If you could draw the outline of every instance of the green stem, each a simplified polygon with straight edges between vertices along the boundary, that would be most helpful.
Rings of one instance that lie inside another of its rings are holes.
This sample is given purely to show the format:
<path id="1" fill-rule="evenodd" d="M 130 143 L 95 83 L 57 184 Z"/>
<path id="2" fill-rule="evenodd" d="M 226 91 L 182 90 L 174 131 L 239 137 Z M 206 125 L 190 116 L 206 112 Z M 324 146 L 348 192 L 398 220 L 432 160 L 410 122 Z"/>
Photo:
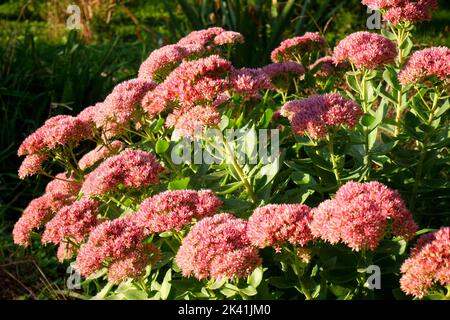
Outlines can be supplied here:
<path id="1" fill-rule="evenodd" d="M 336 180 L 337 186 L 339 186 L 341 185 L 341 181 L 339 173 L 339 170 L 335 153 L 334 152 L 334 134 L 330 132 L 328 144 L 328 148 L 332 165 L 332 169 Z"/>
<path id="2" fill-rule="evenodd" d="M 219 136 L 232 163 L 231 164 L 238 174 L 238 175 L 247 191 L 248 194 L 252 200 L 253 204 L 257 202 L 257 197 L 253 190 L 253 189 L 246 176 L 242 169 L 238 163 L 233 153 L 231 148 L 225 139 L 220 129 L 218 128 L 216 129 L 220 132 Z"/>
<path id="3" fill-rule="evenodd" d="M 427 152 L 427 148 L 429 136 L 429 134 L 427 131 L 424 136 L 423 143 L 420 143 L 420 147 L 421 149 L 419 159 L 415 176 L 415 180 L 413 188 L 412 195 L 410 203 L 410 210 L 414 210 L 416 202 L 416 198 L 418 193 L 418 189 L 422 179 L 423 171 L 423 167 L 425 160 Z M 436 91 L 435 96 L 433 102 L 432 108 L 431 108 L 428 120 L 426 124 L 430 126 L 434 119 L 434 113 L 437 107 L 440 96 Z"/>
<path id="4" fill-rule="evenodd" d="M 364 156 L 363 160 L 365 169 L 364 178 L 365 181 L 367 181 L 369 177 L 370 173 L 370 161 L 369 138 L 369 134 L 370 134 L 368 126 L 364 126 L 363 130 L 364 132 Z M 362 73 L 361 86 L 361 90 L 360 95 L 362 107 L 365 114 L 369 114 L 369 108 L 367 96 L 366 72 L 363 69 Z"/>

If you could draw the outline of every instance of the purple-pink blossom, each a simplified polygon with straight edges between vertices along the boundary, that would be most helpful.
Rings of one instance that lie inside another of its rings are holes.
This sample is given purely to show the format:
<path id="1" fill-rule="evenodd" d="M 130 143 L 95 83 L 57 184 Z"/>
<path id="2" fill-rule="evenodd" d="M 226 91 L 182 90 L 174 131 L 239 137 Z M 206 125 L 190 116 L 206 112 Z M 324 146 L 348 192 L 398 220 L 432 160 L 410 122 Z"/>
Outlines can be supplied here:
<path id="1" fill-rule="evenodd" d="M 291 38 L 285 40 L 281 42 L 280 46 L 273 50 L 271 54 L 271 58 L 273 62 L 280 62 L 292 60 L 295 61 L 301 61 L 302 55 L 309 54 L 314 51 L 320 50 L 324 47 L 325 43 L 325 39 L 317 32 L 308 32 L 303 35 L 304 36 Z"/>
<path id="2" fill-rule="evenodd" d="M 414 52 L 405 65 L 399 74 L 399 82 L 404 85 L 417 83 L 426 81 L 433 77 L 443 82 L 450 82 L 450 49 L 446 47 L 433 47 Z"/>
<path id="3" fill-rule="evenodd" d="M 400 280 L 400 286 L 403 292 L 421 299 L 428 294 L 431 288 L 435 285 L 447 286 L 450 285 L 450 227 L 443 227 L 433 233 L 424 235 L 419 239 L 416 246 L 412 249 L 410 257 L 404 262 L 401 268 L 402 276 Z"/>
<path id="4" fill-rule="evenodd" d="M 116 140 L 109 143 L 103 144 L 98 146 L 91 151 L 87 153 L 79 160 L 78 165 L 81 170 L 85 170 L 91 167 L 100 161 L 110 156 L 118 153 L 126 144 L 121 141 Z"/>
<path id="5" fill-rule="evenodd" d="M 305 135 L 306 132 L 312 139 L 322 139 L 329 133 L 330 129 L 344 125 L 348 127 L 353 128 L 363 114 L 361 109 L 356 102 L 347 99 L 336 93 L 333 94 L 315 95 L 302 100 L 294 100 L 286 103 L 281 109 L 281 114 L 289 119 L 293 132 L 299 135 Z"/>
<path id="6" fill-rule="evenodd" d="M 248 222 L 247 234 L 252 244 L 260 248 L 264 248 L 270 246 L 277 248 L 287 243 L 296 244 L 304 246 L 315 238 L 311 233 L 309 225 L 312 219 L 311 208 L 305 205 L 299 204 L 283 204 L 279 205 L 271 204 L 256 209 L 253 213 Z"/>
<path id="7" fill-rule="evenodd" d="M 350 181 L 338 190 L 334 199 L 322 202 L 318 207 L 313 209 L 313 220 L 310 226 L 313 234 L 332 244 L 343 242 L 355 251 L 368 249 L 375 250 L 383 237 L 389 233 L 409 239 L 413 237 L 417 229 L 417 225 L 414 221 L 411 214 L 398 192 L 389 188 L 381 183 L 375 181 L 367 183 L 359 183 Z"/>
<path id="8" fill-rule="evenodd" d="M 119 154 L 111 157 L 102 162 L 97 168 L 87 175 L 81 189 L 84 195 L 90 196 L 101 195 L 110 192 L 116 191 L 120 184 L 128 188 L 138 188 L 148 186 L 159 183 L 159 176 L 165 169 L 160 165 L 152 154 L 147 151 L 126 149 Z"/>
<path id="9" fill-rule="evenodd" d="M 252 246 L 246 233 L 247 227 L 247 222 L 243 220 L 226 213 L 221 213 L 213 216 L 205 218 L 193 226 L 188 235 L 183 239 L 182 244 L 176 256 L 176 263 L 181 269 L 183 276 L 187 277 L 191 275 L 200 280 L 206 278 L 219 279 L 224 277 L 231 278 L 240 278 L 245 277 L 251 274 L 255 268 L 261 264 L 261 259 L 256 248 Z"/>
<path id="10" fill-rule="evenodd" d="M 397 49 L 395 43 L 381 35 L 369 32 L 357 32 L 351 34 L 339 42 L 335 48 L 332 57 L 335 64 L 336 64 L 348 61 L 354 65 L 359 69 L 365 68 L 368 69 L 375 69 L 394 62 L 394 61 L 397 56 Z"/>
<path id="11" fill-rule="evenodd" d="M 204 217 L 213 215 L 222 204 L 222 202 L 211 190 L 202 190 L 198 191 L 192 190 L 178 190 L 174 191 L 165 191 L 143 201 L 140 206 L 139 210 L 136 214 L 136 220 L 139 225 L 143 226 L 148 234 L 153 233 L 158 233 L 173 230 L 179 231 L 184 227 L 192 223 L 194 219 L 199 220 Z"/>

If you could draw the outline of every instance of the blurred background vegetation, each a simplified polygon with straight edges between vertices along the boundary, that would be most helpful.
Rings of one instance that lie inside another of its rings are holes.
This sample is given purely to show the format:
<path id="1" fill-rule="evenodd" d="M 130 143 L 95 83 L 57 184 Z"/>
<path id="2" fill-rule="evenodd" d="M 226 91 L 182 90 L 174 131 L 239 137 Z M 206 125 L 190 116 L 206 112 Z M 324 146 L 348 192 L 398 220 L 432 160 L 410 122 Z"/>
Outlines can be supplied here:
<path id="1" fill-rule="evenodd" d="M 16 150 L 23 139 L 49 117 L 58 114 L 75 114 L 84 108 L 104 99 L 116 83 L 135 76 L 140 64 L 152 50 L 162 45 L 172 43 L 192 30 L 216 26 L 241 32 L 246 37 L 246 44 L 240 48 L 235 64 L 239 66 L 261 66 L 269 61 L 269 54 L 284 38 L 302 34 L 307 31 L 319 31 L 325 35 L 331 48 L 340 38 L 352 32 L 366 29 L 367 9 L 357 0 L 132 0 L 125 1 L 100 0 L 0 0 L 0 249 L 0 299 L 35 298 L 65 298 L 58 293 L 59 288 L 63 288 L 66 266 L 59 265 L 51 251 L 37 244 L 26 250 L 13 245 L 11 231 L 14 223 L 32 198 L 41 195 L 47 179 L 35 178 L 20 181 L 16 175 L 20 160 L 16 155 Z M 443 45 L 450 46 L 450 1 L 440 0 L 440 9 L 435 15 L 433 21 L 421 24 L 417 29 L 416 46 Z M 77 31 L 69 31 L 65 25 L 69 15 L 67 8 L 71 3 L 80 6 L 82 29 Z"/>

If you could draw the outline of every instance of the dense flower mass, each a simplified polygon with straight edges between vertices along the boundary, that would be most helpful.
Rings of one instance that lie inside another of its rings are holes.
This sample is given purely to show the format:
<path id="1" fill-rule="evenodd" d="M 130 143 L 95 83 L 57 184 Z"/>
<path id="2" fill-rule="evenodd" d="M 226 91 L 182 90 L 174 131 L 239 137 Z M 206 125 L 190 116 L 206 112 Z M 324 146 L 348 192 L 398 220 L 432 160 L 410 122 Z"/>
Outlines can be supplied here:
<path id="1" fill-rule="evenodd" d="M 273 50 L 271 54 L 271 58 L 273 62 L 279 62 L 292 60 L 295 61 L 301 61 L 302 56 L 313 51 L 319 50 L 323 48 L 325 44 L 325 39 L 318 33 L 314 33 L 308 32 L 303 35 L 304 36 L 287 39 L 281 42 L 280 46 Z"/>
<path id="2" fill-rule="evenodd" d="M 180 39 L 177 44 L 182 46 L 191 45 L 201 45 L 207 49 L 211 49 L 209 48 L 213 43 L 215 38 L 226 31 L 222 28 L 218 27 L 213 27 L 211 28 L 205 29 L 192 32 L 186 36 Z"/>
<path id="3" fill-rule="evenodd" d="M 42 168 L 44 162 L 48 159 L 48 155 L 44 154 L 31 154 L 26 156 L 18 170 L 18 175 L 20 179 L 24 179 L 28 176 L 31 176 L 36 174 L 40 172 Z"/>
<path id="4" fill-rule="evenodd" d="M 99 225 L 91 231 L 88 241 L 81 246 L 76 261 L 76 269 L 84 276 L 88 276 L 101 269 L 107 262 L 112 268 L 110 275 L 113 281 L 120 278 L 125 275 L 139 275 L 145 267 L 145 263 L 141 260 L 146 256 L 145 246 L 142 242 L 143 238 L 143 229 L 135 224 L 132 218 L 126 217 L 104 222 Z M 125 267 L 126 264 L 126 270 L 120 271 L 120 266 Z"/>
<path id="5" fill-rule="evenodd" d="M 217 55 L 211 55 L 211 56 L 193 61 L 187 61 L 182 63 L 174 70 L 169 75 L 164 82 L 160 84 L 152 91 L 146 94 L 142 102 L 145 109 L 151 116 L 161 113 L 169 106 L 178 105 L 186 109 L 194 106 L 198 104 L 207 104 L 213 101 L 228 88 L 228 82 L 225 75 L 232 69 L 231 63 Z"/>
<path id="6" fill-rule="evenodd" d="M 75 198 L 64 193 L 45 193 L 44 195 L 31 201 L 24 211 L 21 217 L 14 226 L 13 235 L 14 243 L 24 246 L 30 245 L 30 236 L 32 231 L 41 227 L 57 212 L 64 206 L 73 202 Z"/>
<path id="7" fill-rule="evenodd" d="M 334 94 L 317 95 L 301 100 L 295 100 L 287 102 L 281 109 L 281 114 L 289 119 L 293 130 L 296 134 L 305 135 L 305 131 L 312 139 L 321 139 L 328 134 L 330 128 L 335 128 L 341 125 L 345 125 L 351 128 L 355 126 L 359 119 L 363 114 L 362 109 L 353 101 L 347 99 L 336 93 Z"/>
<path id="8" fill-rule="evenodd" d="M 411 251 L 411 255 L 403 264 L 401 268 L 402 276 L 400 280 L 401 289 L 406 293 L 415 297 L 422 298 L 427 295 L 433 285 L 438 284 L 442 286 L 446 286 L 450 285 L 450 227 L 444 227 L 439 230 L 431 234 L 423 235 L 418 241 L 415 248 Z"/>
<path id="9" fill-rule="evenodd" d="M 123 142 L 116 140 L 104 145 L 100 145 L 91 151 L 87 153 L 79 160 L 78 165 L 81 170 L 85 170 L 96 164 L 98 162 L 110 156 L 118 153 L 125 145 Z"/>
<path id="10" fill-rule="evenodd" d="M 234 92 L 242 96 L 247 99 L 259 97 L 259 92 L 263 90 L 269 90 L 274 88 L 270 78 L 267 73 L 260 69 L 242 68 L 244 69 L 233 69 L 233 70 L 230 76 L 231 87 Z"/>
<path id="11" fill-rule="evenodd" d="M 151 153 L 139 150 L 126 149 L 119 154 L 107 159 L 102 163 L 93 171 L 87 175 L 81 189 L 84 195 L 92 196 L 96 195 L 100 195 L 117 190 L 120 185 L 130 188 L 137 188 L 159 183 L 159 176 L 165 169 L 158 163 L 156 159 Z"/>
<path id="12" fill-rule="evenodd" d="M 390 40 L 380 35 L 369 32 L 357 32 L 348 36 L 339 42 L 335 48 L 332 57 L 335 64 L 347 61 L 347 60 L 358 68 L 375 69 L 394 62 L 397 55 L 396 45 Z"/>
<path id="13" fill-rule="evenodd" d="M 263 207 L 257 208 L 249 219 L 247 234 L 252 244 L 260 248 L 264 248 L 268 246 L 272 246 L 277 248 L 287 242 L 303 246 L 314 239 L 309 228 L 309 224 L 312 219 L 311 209 L 308 206 L 300 204 L 283 204 L 281 205 L 268 205 Z"/>
<path id="14" fill-rule="evenodd" d="M 236 218 L 230 214 L 222 213 L 213 216 L 205 218 L 192 227 L 191 231 L 184 239 L 176 257 L 177 264 L 181 269 L 184 276 L 194 275 L 197 279 L 202 279 L 206 278 L 219 279 L 224 277 L 231 278 L 247 277 L 257 266 L 261 264 L 261 259 L 256 248 L 252 247 L 246 233 L 247 226 L 247 222 L 241 219 Z"/>
<path id="15" fill-rule="evenodd" d="M 393 235 L 411 239 L 414 235 L 418 227 L 397 191 L 392 190 L 379 182 L 359 183 L 350 181 L 340 188 L 336 194 L 335 199 L 322 202 L 317 208 L 313 209 L 313 220 L 311 224 L 312 234 L 334 244 L 341 241 L 354 250 L 359 251 L 365 249 L 375 250 L 383 236 L 391 229 Z"/>
<path id="16" fill-rule="evenodd" d="M 332 76 L 340 75 L 339 74 L 339 73 L 347 70 L 351 67 L 350 66 L 347 62 L 343 62 L 336 64 L 334 64 L 333 59 L 331 56 L 326 56 L 317 60 L 311 65 L 309 67 L 310 71 L 316 68 L 318 68 L 317 72 L 313 75 L 316 76 L 316 77 L 326 79 Z"/>
<path id="17" fill-rule="evenodd" d="M 92 136 L 92 131 L 89 126 L 89 124 L 75 117 L 64 115 L 59 115 L 51 118 L 46 121 L 43 126 L 38 129 L 24 140 L 19 148 L 18 153 L 19 156 L 28 155 L 45 152 L 45 151 L 52 150 L 60 146 L 71 144 L 75 145 L 82 140 L 84 140 Z"/>
<path id="18" fill-rule="evenodd" d="M 51 243 L 58 244 L 64 242 L 64 240 L 68 239 L 72 242 L 77 243 L 81 243 L 89 232 L 98 224 L 97 214 L 100 203 L 90 199 L 84 198 L 60 209 L 56 214 L 46 225 L 46 227 L 42 237 L 42 244 Z"/>
<path id="19" fill-rule="evenodd" d="M 203 46 L 194 44 L 183 46 L 174 44 L 176 45 L 168 45 L 154 51 L 150 55 L 142 64 L 139 69 L 138 78 L 153 80 L 160 82 L 177 66 L 185 59 L 193 55 L 201 55 L 204 49 Z"/>
<path id="20" fill-rule="evenodd" d="M 76 196 L 79 192 L 81 188 L 81 183 L 75 180 L 73 173 L 69 176 L 65 173 L 60 173 L 55 176 L 55 179 L 49 182 L 46 187 L 45 192 L 48 193 L 61 193 L 66 194 L 69 196 Z"/>
<path id="21" fill-rule="evenodd" d="M 399 82 L 404 85 L 409 84 L 414 84 L 419 82 L 428 80 L 433 77 L 443 82 L 450 83 L 450 49 L 446 47 L 434 47 L 414 52 L 405 65 L 399 75 Z"/>
<path id="22" fill-rule="evenodd" d="M 139 211 L 136 214 L 136 220 L 138 224 L 144 227 L 147 233 L 156 233 L 173 230 L 179 231 L 185 226 L 193 222 L 193 218 L 199 220 L 203 217 L 213 215 L 222 204 L 222 201 L 209 190 L 202 190 L 198 191 L 192 190 L 177 190 L 175 191 L 165 191 L 145 200 L 141 203 Z"/>
<path id="23" fill-rule="evenodd" d="M 138 79 L 132 79 L 118 84 L 102 103 L 96 104 L 93 120 L 98 128 L 103 128 L 104 132 L 107 137 L 111 137 L 122 132 L 123 128 L 127 126 L 129 122 L 134 120 L 135 113 L 139 104 L 146 93 L 154 89 L 156 85 L 156 83 L 150 80 Z"/>
<path id="24" fill-rule="evenodd" d="M 438 0 L 362 0 L 362 3 L 375 10 L 382 10 L 384 20 L 385 20 L 395 25 L 402 23 L 412 23 L 431 19 L 432 12 L 438 8 Z"/>

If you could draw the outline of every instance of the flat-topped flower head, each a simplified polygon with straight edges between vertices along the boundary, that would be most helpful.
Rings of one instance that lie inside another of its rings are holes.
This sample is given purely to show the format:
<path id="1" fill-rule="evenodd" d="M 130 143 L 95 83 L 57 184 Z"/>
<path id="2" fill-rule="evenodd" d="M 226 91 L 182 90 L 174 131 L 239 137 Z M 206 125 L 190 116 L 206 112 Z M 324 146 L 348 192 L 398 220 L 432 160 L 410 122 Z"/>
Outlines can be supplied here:
<path id="1" fill-rule="evenodd" d="M 179 231 L 184 227 L 192 223 L 194 219 L 199 220 L 204 217 L 213 215 L 222 204 L 222 202 L 211 190 L 202 190 L 198 191 L 192 190 L 177 190 L 175 191 L 165 191 L 143 201 L 140 206 L 139 210 L 136 214 L 136 220 L 138 224 L 144 227 L 147 233 L 158 233 L 173 230 Z"/>
<path id="2" fill-rule="evenodd" d="M 373 9 L 382 11 L 384 20 L 396 25 L 403 23 L 413 23 L 422 21 L 431 20 L 432 12 L 438 9 L 438 0 L 362 0 L 362 3 Z"/>
<path id="3" fill-rule="evenodd" d="M 102 128 L 107 137 L 112 137 L 122 132 L 123 128 L 128 126 L 131 121 L 135 120 L 134 117 L 137 110 L 137 106 L 141 101 L 145 94 L 152 90 L 156 87 L 156 83 L 150 80 L 138 79 L 132 79 L 119 84 L 113 89 L 112 93 L 107 96 L 104 102 L 98 105 L 95 110 L 94 120 L 98 128 Z"/>
<path id="4" fill-rule="evenodd" d="M 45 191 L 47 193 L 61 193 L 66 194 L 69 196 L 77 196 L 81 188 L 81 183 L 74 178 L 73 172 L 69 175 L 63 172 L 56 175 L 54 180 L 50 181 L 47 185 Z"/>
<path id="5" fill-rule="evenodd" d="M 30 236 L 33 230 L 41 227 L 57 212 L 64 206 L 73 202 L 76 199 L 64 193 L 45 193 L 44 195 L 31 201 L 24 211 L 21 217 L 14 226 L 13 235 L 14 243 L 19 245 L 26 246 L 30 244 Z"/>
<path id="6" fill-rule="evenodd" d="M 200 45 L 206 48 L 213 43 L 215 38 L 222 33 L 226 31 L 222 28 L 218 27 L 214 27 L 206 29 L 191 32 L 186 36 L 180 39 L 177 44 L 182 46 L 189 45 Z"/>
<path id="7" fill-rule="evenodd" d="M 260 92 L 264 90 L 268 90 L 275 89 L 270 78 L 262 69 L 243 68 L 241 69 L 233 69 L 230 78 L 230 90 L 244 97 L 244 99 L 251 99 L 259 96 Z"/>
<path id="8" fill-rule="evenodd" d="M 278 89 L 284 90 L 288 90 L 289 85 L 293 78 L 298 78 L 304 75 L 305 71 L 304 67 L 300 64 L 296 62 L 292 61 L 285 61 L 287 62 L 272 63 L 263 67 L 262 70 L 264 72 L 268 75 L 272 82 L 274 86 Z"/>
<path id="9" fill-rule="evenodd" d="M 304 135 L 307 133 L 313 139 L 322 139 L 328 134 L 330 129 L 339 127 L 343 125 L 352 128 L 354 127 L 363 114 L 361 109 L 353 100 L 348 100 L 336 93 L 332 94 L 317 95 L 301 100 L 296 100 L 286 103 L 281 109 L 281 114 L 289 119 L 293 132 L 299 135 Z"/>
<path id="10" fill-rule="evenodd" d="M 278 205 L 272 204 L 257 208 L 249 219 L 248 225 L 247 234 L 252 244 L 260 248 L 264 248 L 270 246 L 277 248 L 286 243 L 298 244 L 304 246 L 315 238 L 311 233 L 309 225 L 312 219 L 311 208 L 305 205 L 299 204 L 286 204 Z"/>
<path id="11" fill-rule="evenodd" d="M 28 176 L 31 176 L 36 174 L 40 172 L 43 166 L 44 162 L 48 159 L 48 155 L 44 154 L 31 154 L 26 156 L 24 160 L 22 162 L 20 168 L 19 166 L 18 174 L 19 178 L 23 180 L 24 179 Z"/>
<path id="12" fill-rule="evenodd" d="M 56 214 L 46 225 L 46 227 L 42 237 L 42 244 L 52 243 L 57 244 L 64 242 L 69 242 L 81 243 L 89 233 L 98 223 L 97 215 L 100 203 L 90 199 L 84 198 L 60 209 Z"/>
<path id="13" fill-rule="evenodd" d="M 439 81 L 449 84 L 450 82 L 450 49 L 446 47 L 433 47 L 414 52 L 401 71 L 399 75 L 399 82 L 404 85 L 410 84 L 423 83 L 430 80 L 434 82 Z"/>
<path id="14" fill-rule="evenodd" d="M 90 233 L 88 241 L 81 246 L 76 261 L 76 269 L 84 276 L 88 276 L 97 271 L 106 263 L 112 263 L 128 257 L 133 252 L 138 251 L 143 249 L 143 229 L 136 224 L 133 219 L 129 216 L 121 218 L 103 222 L 93 229 Z"/>
<path id="15" fill-rule="evenodd" d="M 160 250 L 155 246 L 151 244 L 144 244 L 143 246 L 125 255 L 119 260 L 114 261 L 109 265 L 107 274 L 109 282 L 116 284 L 118 284 L 130 278 L 137 279 L 145 275 L 146 267 L 151 264 L 158 261 L 160 258 Z"/>
<path id="16" fill-rule="evenodd" d="M 226 91 L 229 86 L 226 78 L 228 73 L 232 68 L 231 63 L 217 55 L 211 55 L 211 56 L 193 61 L 186 61 L 182 63 L 170 73 L 163 83 L 159 84 L 153 91 L 148 93 L 142 100 L 142 105 L 149 115 L 153 116 L 162 112 L 171 106 L 180 106 L 186 108 L 190 108 L 196 105 L 200 105 L 211 104 L 215 99 Z"/>
<path id="17" fill-rule="evenodd" d="M 201 55 L 204 49 L 203 46 L 194 44 L 185 46 L 174 44 L 176 45 L 166 45 L 152 52 L 146 60 L 140 66 L 138 74 L 138 78 L 157 81 L 158 82 L 162 82 L 170 72 L 174 69 L 185 59 L 193 55 Z"/>
<path id="18" fill-rule="evenodd" d="M 181 269 L 183 276 L 187 277 L 191 275 L 200 280 L 205 278 L 220 279 L 224 277 L 231 278 L 239 278 L 246 277 L 252 273 L 255 268 L 261 264 L 261 259 L 258 254 L 258 250 L 252 246 L 246 233 L 247 227 L 247 222 L 243 220 L 226 213 L 221 213 L 213 216 L 205 218 L 193 226 L 188 235 L 183 239 L 182 244 L 176 256 L 176 263 Z"/>
<path id="19" fill-rule="evenodd" d="M 214 39 L 214 44 L 222 46 L 223 45 L 228 45 L 241 44 L 245 42 L 245 40 L 242 34 L 238 32 L 230 31 L 225 31 L 217 35 Z"/>
<path id="20" fill-rule="evenodd" d="M 332 56 L 326 56 L 317 60 L 311 65 L 309 66 L 309 70 L 314 70 L 312 69 L 318 68 L 314 75 L 315 77 L 323 79 L 327 79 L 333 76 L 339 76 L 343 72 L 347 71 L 351 68 L 350 64 L 346 62 L 342 62 L 337 64 L 338 65 L 334 64 Z"/>
<path id="21" fill-rule="evenodd" d="M 110 192 L 116 191 L 120 184 L 127 188 L 138 188 L 148 186 L 159 183 L 159 176 L 165 169 L 160 165 L 152 154 L 147 151 L 126 149 L 119 154 L 111 157 L 102 162 L 97 168 L 87 175 L 81 189 L 84 195 L 90 196 L 101 195 Z"/>
<path id="22" fill-rule="evenodd" d="M 411 252 L 411 256 L 403 263 L 401 270 L 402 276 L 400 280 L 400 287 L 406 294 L 414 296 L 420 299 L 429 294 L 433 286 L 441 286 L 445 287 L 450 285 L 450 227 L 443 227 L 431 234 L 427 234 L 420 237 L 416 246 Z"/>
<path id="23" fill-rule="evenodd" d="M 390 40 L 380 35 L 369 32 L 356 32 L 341 40 L 334 49 L 332 58 L 334 63 L 336 64 L 348 61 L 354 65 L 359 69 L 365 68 L 370 70 L 380 68 L 387 64 L 393 63 L 397 55 L 397 49 L 395 44 Z"/>
<path id="24" fill-rule="evenodd" d="M 116 140 L 109 143 L 100 145 L 91 151 L 87 153 L 79 160 L 78 165 L 81 170 L 85 170 L 91 167 L 100 161 L 110 156 L 118 153 L 126 144 L 121 141 Z"/>
<path id="25" fill-rule="evenodd" d="M 410 240 L 415 234 L 417 226 L 397 191 L 393 190 L 378 182 L 358 183 L 350 181 L 340 188 L 336 194 L 335 199 L 325 201 L 313 210 L 313 220 L 310 226 L 313 234 L 332 244 L 343 242 L 355 251 L 367 249 L 375 250 L 383 237 L 390 233 Z"/>
<path id="26" fill-rule="evenodd" d="M 212 127 L 218 125 L 221 120 L 221 113 L 215 106 L 208 107 L 200 106 L 200 105 L 192 108 L 184 109 L 176 109 L 170 114 L 168 116 L 166 120 L 166 127 L 175 129 L 174 133 L 174 137 L 184 137 L 193 139 L 202 135 L 207 127 Z"/>
<path id="27" fill-rule="evenodd" d="M 301 61 L 303 56 L 312 52 L 320 50 L 324 47 L 325 43 L 325 39 L 317 32 L 308 32 L 303 35 L 304 36 L 291 38 L 285 40 L 281 43 L 279 47 L 272 51 L 271 56 L 271 60 L 274 62 L 280 62 L 292 60 L 293 61 Z"/>
<path id="28" fill-rule="evenodd" d="M 81 141 L 86 139 L 92 136 L 92 131 L 89 124 L 75 117 L 64 115 L 59 115 L 48 119 L 43 126 L 38 129 L 24 140 L 19 148 L 18 153 L 19 156 L 41 153 L 46 151 L 55 149 L 58 147 L 71 144 L 73 147 Z"/>

